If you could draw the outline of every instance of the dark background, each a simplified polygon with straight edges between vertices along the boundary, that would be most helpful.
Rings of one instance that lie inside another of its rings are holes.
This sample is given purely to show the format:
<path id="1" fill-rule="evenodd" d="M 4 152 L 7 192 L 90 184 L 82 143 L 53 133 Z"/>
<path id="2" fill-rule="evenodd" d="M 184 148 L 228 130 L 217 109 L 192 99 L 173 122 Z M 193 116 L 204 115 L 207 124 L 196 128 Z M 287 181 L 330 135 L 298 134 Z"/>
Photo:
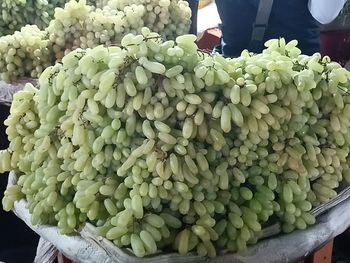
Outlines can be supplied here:
<path id="1" fill-rule="evenodd" d="M 36 252 L 36 248 L 39 238 L 24 222 L 19 219 L 11 212 L 5 212 L 1 205 L 0 210 L 0 261 L 8 263 L 22 263 L 33 262 Z M 5 132 L 6 128 L 3 123 L 9 114 L 9 107 L 0 104 L 0 149 L 6 149 L 8 146 L 7 136 Z M 2 199 L 7 184 L 8 174 L 0 174 L 0 199 Z"/>

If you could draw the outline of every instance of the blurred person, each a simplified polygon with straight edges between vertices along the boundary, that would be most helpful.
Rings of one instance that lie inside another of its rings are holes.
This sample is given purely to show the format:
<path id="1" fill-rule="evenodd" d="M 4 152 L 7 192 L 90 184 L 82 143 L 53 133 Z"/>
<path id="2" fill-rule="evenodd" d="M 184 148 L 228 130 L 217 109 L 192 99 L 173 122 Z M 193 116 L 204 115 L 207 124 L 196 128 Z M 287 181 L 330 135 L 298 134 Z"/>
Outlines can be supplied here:
<path id="1" fill-rule="evenodd" d="M 286 0 L 216 0 L 217 9 L 222 22 L 221 26 L 222 34 L 221 43 L 215 50 L 225 56 L 232 57 L 239 56 L 243 49 L 247 49 L 252 52 L 259 53 L 264 49 L 264 43 L 268 40 L 283 37 L 288 41 L 295 39 L 298 40 L 298 46 L 302 51 L 302 53 L 310 55 L 319 51 L 320 45 L 320 25 L 329 23 L 335 19 L 345 4 L 346 0 L 294 0 L 290 1 Z M 188 0 L 192 7 L 199 6 L 195 4 L 199 0 Z M 197 14 L 197 9 L 192 9 L 192 13 Z M 196 25 L 196 15 L 195 15 L 193 21 Z"/>

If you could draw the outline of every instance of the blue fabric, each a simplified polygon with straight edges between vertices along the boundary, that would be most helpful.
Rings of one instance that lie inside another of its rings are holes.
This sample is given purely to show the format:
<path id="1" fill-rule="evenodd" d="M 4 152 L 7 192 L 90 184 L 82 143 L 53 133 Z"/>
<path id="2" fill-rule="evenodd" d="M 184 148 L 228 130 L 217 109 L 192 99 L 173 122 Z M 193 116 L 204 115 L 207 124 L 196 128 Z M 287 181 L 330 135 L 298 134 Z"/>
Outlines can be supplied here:
<path id="1" fill-rule="evenodd" d="M 264 47 L 263 43 L 269 39 L 283 37 L 288 41 L 297 39 L 299 43 L 299 47 L 304 54 L 312 54 L 319 51 L 319 24 L 312 16 L 308 9 L 308 0 L 274 0 L 268 26 L 265 32 L 265 40 L 257 46 L 252 52 L 261 52 Z M 259 0 L 216 0 L 218 11 L 222 21 L 222 26 L 223 37 L 218 51 L 224 55 L 232 57 L 240 54 L 242 50 L 248 48 L 251 38 L 252 31 L 256 16 L 259 3 Z"/>
<path id="2" fill-rule="evenodd" d="M 198 8 L 199 0 L 187 0 L 188 4 L 189 2 L 189 7 L 190 7 L 192 11 L 191 23 L 190 32 L 188 33 L 197 35 L 197 20 Z"/>

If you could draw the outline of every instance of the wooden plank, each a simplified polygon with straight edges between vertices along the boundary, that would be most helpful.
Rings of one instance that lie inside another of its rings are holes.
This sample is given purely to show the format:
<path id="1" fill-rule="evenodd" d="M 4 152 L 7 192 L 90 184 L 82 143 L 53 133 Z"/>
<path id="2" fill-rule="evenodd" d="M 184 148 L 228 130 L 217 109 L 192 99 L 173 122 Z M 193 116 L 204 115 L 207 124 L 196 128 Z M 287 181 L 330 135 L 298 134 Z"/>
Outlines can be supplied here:
<path id="1" fill-rule="evenodd" d="M 58 253 L 57 259 L 58 263 L 74 263 L 74 262 L 65 257 L 62 253 Z"/>
<path id="2" fill-rule="evenodd" d="M 197 44 L 200 49 L 207 51 L 209 51 L 210 54 L 213 49 L 214 49 L 216 45 L 220 43 L 220 38 L 222 34 L 221 30 L 218 28 L 212 28 L 205 31 L 199 36 L 198 37 Z"/>
<path id="3" fill-rule="evenodd" d="M 333 245 L 334 241 L 333 239 L 330 241 L 324 246 L 320 249 L 315 252 L 312 256 L 312 263 L 332 263 L 332 259 Z"/>

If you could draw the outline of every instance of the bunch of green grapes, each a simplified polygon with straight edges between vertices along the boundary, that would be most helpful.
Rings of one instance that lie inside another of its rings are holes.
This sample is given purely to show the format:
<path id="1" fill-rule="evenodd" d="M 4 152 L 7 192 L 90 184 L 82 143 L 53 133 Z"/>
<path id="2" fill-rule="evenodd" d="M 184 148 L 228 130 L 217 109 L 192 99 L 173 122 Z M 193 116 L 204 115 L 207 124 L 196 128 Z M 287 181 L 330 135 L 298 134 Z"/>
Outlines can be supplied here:
<path id="1" fill-rule="evenodd" d="M 102 0 L 98 1 L 91 1 L 87 4 L 85 0 L 75 1 L 73 0 L 66 3 L 64 8 L 55 8 L 53 21 L 52 19 L 47 28 L 39 33 L 37 26 L 27 26 L 22 29 L 20 34 L 16 31 L 13 35 L 4 36 L 3 41 L 7 43 L 0 51 L 3 61 L 0 60 L 3 69 L 1 79 L 7 82 L 12 82 L 20 77 L 27 76 L 36 78 L 40 75 L 43 63 L 47 68 L 49 60 L 52 66 L 54 59 L 47 56 L 53 54 L 58 62 L 64 57 L 64 55 L 77 48 L 92 48 L 102 44 L 108 46 L 112 44 L 120 44 L 123 35 L 130 33 L 136 34 L 141 33 L 141 29 L 146 23 L 153 30 L 157 32 L 162 32 L 163 37 L 175 38 L 177 34 L 182 34 L 187 33 L 190 23 L 191 11 L 186 1 L 179 0 L 169 1 L 165 0 L 159 1 L 151 1 L 146 5 L 140 0 L 126 1 L 118 0 L 114 0 L 107 2 Z M 50 4 L 42 0 L 38 1 L 36 7 L 30 8 L 24 5 L 22 8 L 28 11 L 38 12 L 47 19 L 45 23 L 51 19 L 51 14 L 46 14 L 45 9 L 50 6 L 49 10 L 53 11 L 53 6 L 61 6 L 60 2 L 50 2 Z M 27 37 L 32 34 L 36 42 L 32 45 L 40 43 L 43 54 L 39 52 L 33 53 L 36 48 L 32 47 L 28 48 L 23 39 L 22 41 L 23 36 Z M 17 56 L 11 52 L 7 55 L 7 51 L 12 48 L 13 44 L 16 49 L 31 50 L 31 54 L 23 53 L 16 58 L 15 68 L 12 64 L 13 60 L 6 58 Z M 34 15 L 24 14 L 28 18 L 35 17 L 37 24 L 44 19 L 38 14 Z M 10 10 L 18 10 L 12 6 L 18 2 L 8 2 L 13 8 Z M 98 8 L 88 5 L 90 3 L 102 7 Z M 10 21 L 4 20 L 6 25 L 11 25 Z M 40 40 L 35 36 L 40 34 Z M 29 4 L 21 1 L 23 5 Z M 14 30 L 19 27 L 13 27 Z"/>
<path id="2" fill-rule="evenodd" d="M 33 147 L 35 142 L 35 138 L 34 133 L 40 125 L 40 121 L 38 118 L 38 114 L 36 104 L 33 97 L 37 94 L 37 89 L 28 83 L 25 87 L 24 91 L 18 91 L 14 97 L 10 111 L 11 117 L 6 120 L 5 122 L 8 127 L 5 131 L 10 134 L 13 134 L 7 137 L 10 141 L 10 145 L 9 149 L 0 151 L 1 165 L 2 169 L 9 170 L 10 167 L 19 166 L 21 170 L 30 169 L 30 163 L 20 160 L 21 156 L 26 152 L 33 151 Z M 5 191 L 4 197 L 2 201 L 4 210 L 10 210 L 13 207 L 8 205 L 21 198 L 25 197 L 22 191 L 23 189 L 18 185 L 14 185 Z M 30 187 L 27 188 L 30 192 Z M 26 101 L 26 103 L 22 102 Z"/>
<path id="3" fill-rule="evenodd" d="M 164 4 L 162 5 L 159 14 L 159 20 L 156 25 L 156 27 L 152 27 L 153 31 L 160 32 L 160 34 L 167 39 L 175 39 L 177 36 L 185 34 L 189 32 L 191 18 L 192 14 L 191 10 L 187 1 L 180 1 L 177 3 L 174 1 L 170 1 L 169 12 L 170 13 L 164 12 L 166 5 L 167 7 L 168 0 L 158 1 Z"/>
<path id="4" fill-rule="evenodd" d="M 57 226 L 63 234 L 70 234 L 87 222 L 95 225 L 95 234 L 107 238 L 120 248 L 130 248 L 138 258 L 164 251 L 176 251 L 182 255 L 194 251 L 200 256 L 214 257 L 218 251 L 242 251 L 259 240 L 263 226 L 279 221 L 285 233 L 316 223 L 310 209 L 333 198 L 340 182 L 350 179 L 349 158 L 350 99 L 347 95 L 350 84 L 350 73 L 326 57 L 301 55 L 295 40 L 285 44 L 284 39 L 267 41 L 263 54 L 254 54 L 244 51 L 239 58 L 232 59 L 201 53 L 195 43 L 196 37 L 191 35 L 180 36 L 173 40 L 164 41 L 159 34 L 143 27 L 139 35 L 129 33 L 121 41 L 121 46 L 100 46 L 90 49 L 76 49 L 63 57 L 62 62 L 48 68 L 39 76 L 39 90 L 28 84 L 23 92 L 15 94 L 10 116 L 5 122 L 10 143 L 9 148 L 0 152 L 0 172 L 12 170 L 17 174 L 17 183 L 6 190 L 2 205 L 6 211 L 12 209 L 15 201 L 23 198 L 27 201 L 33 224 L 48 224 Z"/>
<path id="5" fill-rule="evenodd" d="M 85 34 L 80 39 L 81 43 L 80 47 L 85 48 L 87 47 L 92 48 L 102 44 L 108 46 L 112 44 L 117 44 L 121 42 L 122 36 L 129 32 L 141 29 L 144 23 L 143 21 L 143 17 L 146 11 L 145 7 L 142 5 L 129 4 L 119 11 L 117 8 L 113 8 L 108 5 L 101 9 L 97 9 L 91 12 L 85 22 Z"/>
<path id="6" fill-rule="evenodd" d="M 92 48 L 102 44 L 107 46 L 111 44 L 119 44 L 123 36 L 128 33 L 140 34 L 142 26 L 147 26 L 152 30 L 160 34 L 167 39 L 173 39 L 178 35 L 188 33 L 190 24 L 191 12 L 187 2 L 182 0 L 174 0 L 150 1 L 146 4 L 141 0 L 126 1 L 120 0 L 110 0 L 107 4 L 100 8 L 93 8 L 82 1 L 77 2 L 73 1 L 67 3 L 64 9 L 57 9 L 55 13 L 55 18 L 46 29 L 50 36 L 50 41 L 53 43 L 54 51 L 58 60 L 62 59 L 63 55 L 77 48 Z"/>
<path id="7" fill-rule="evenodd" d="M 23 0 L 6 0 L 1 2 L 0 7 L 0 36 L 11 34 L 19 30 L 26 25 L 37 25 L 40 29 L 44 29 L 48 26 L 50 22 L 54 17 L 55 7 L 63 7 L 68 0 L 35 0 L 31 1 Z M 88 1 L 89 6 L 90 5 L 102 8 L 103 6 L 107 4 L 107 0 L 102 0 L 92 1 Z"/>
<path id="8" fill-rule="evenodd" d="M 17 79 L 25 76 L 29 76 L 33 78 L 37 78 L 45 68 L 53 64 L 52 58 L 53 54 L 52 54 L 49 42 L 46 38 L 46 33 L 42 31 L 36 26 L 25 26 L 19 31 L 17 31 L 12 35 L 0 37 L 0 78 L 7 82 L 11 82 Z"/>
<path id="9" fill-rule="evenodd" d="M 145 2 L 141 0 L 124 1 L 122 0 L 110 0 L 104 9 L 122 11 L 124 14 L 124 18 L 125 22 L 120 24 L 129 29 L 122 31 L 119 30 L 120 25 L 115 22 L 115 29 L 117 33 L 128 33 L 139 34 L 142 27 L 145 26 L 154 32 L 156 32 L 161 35 L 165 39 L 174 39 L 178 36 L 188 33 L 191 21 L 191 9 L 190 9 L 187 1 L 179 0 L 152 0 Z"/>
<path id="10" fill-rule="evenodd" d="M 141 28 L 140 23 L 149 28 L 153 31 L 159 33 L 164 39 L 174 39 L 178 36 L 188 33 L 190 25 L 191 13 L 191 9 L 190 9 L 187 1 L 179 0 L 151 0 L 146 2 L 146 4 L 141 0 L 124 1 L 122 0 L 110 0 L 105 8 L 110 8 L 113 10 L 117 10 L 124 11 L 126 18 L 125 20 L 130 28 L 136 30 L 135 32 L 129 31 L 132 33 L 140 33 Z M 136 6 L 142 6 L 144 10 L 142 14 L 139 12 L 134 12 L 133 9 L 141 8 Z M 137 14 L 141 14 L 143 18 L 140 20 Z"/>
<path id="11" fill-rule="evenodd" d="M 91 10 L 91 6 L 86 5 L 86 1 L 78 1 L 73 0 L 65 4 L 64 8 L 56 8 L 55 10 L 54 19 L 50 23 L 46 30 L 49 36 L 49 39 L 56 57 L 59 61 L 66 53 L 81 46 L 80 37 L 84 35 L 84 28 L 83 23 L 88 17 Z"/>
<path id="12" fill-rule="evenodd" d="M 88 4 L 94 7 L 101 8 L 105 6 L 106 4 L 107 6 L 108 0 L 87 0 L 87 4 Z"/>
<path id="13" fill-rule="evenodd" d="M 8 1 L 3 1 L 0 6 L 1 15 L 0 24 L 0 36 L 13 33 L 14 31 L 19 29 L 23 26 L 26 25 L 26 17 L 27 16 L 23 15 L 23 10 L 25 13 L 25 3 L 26 1 L 17 0 L 13 1 L 7 0 Z"/>
<path id="14" fill-rule="evenodd" d="M 37 25 L 40 29 L 44 29 L 49 23 L 53 16 L 54 11 L 55 7 L 59 6 L 63 6 L 66 1 L 64 0 L 56 0 L 52 1 L 44 0 L 36 0 L 32 1 L 22 0 L 7 0 L 1 2 L 0 9 L 1 16 L 0 25 L 0 36 L 11 34 L 18 30 L 22 27 L 26 25 Z"/>

